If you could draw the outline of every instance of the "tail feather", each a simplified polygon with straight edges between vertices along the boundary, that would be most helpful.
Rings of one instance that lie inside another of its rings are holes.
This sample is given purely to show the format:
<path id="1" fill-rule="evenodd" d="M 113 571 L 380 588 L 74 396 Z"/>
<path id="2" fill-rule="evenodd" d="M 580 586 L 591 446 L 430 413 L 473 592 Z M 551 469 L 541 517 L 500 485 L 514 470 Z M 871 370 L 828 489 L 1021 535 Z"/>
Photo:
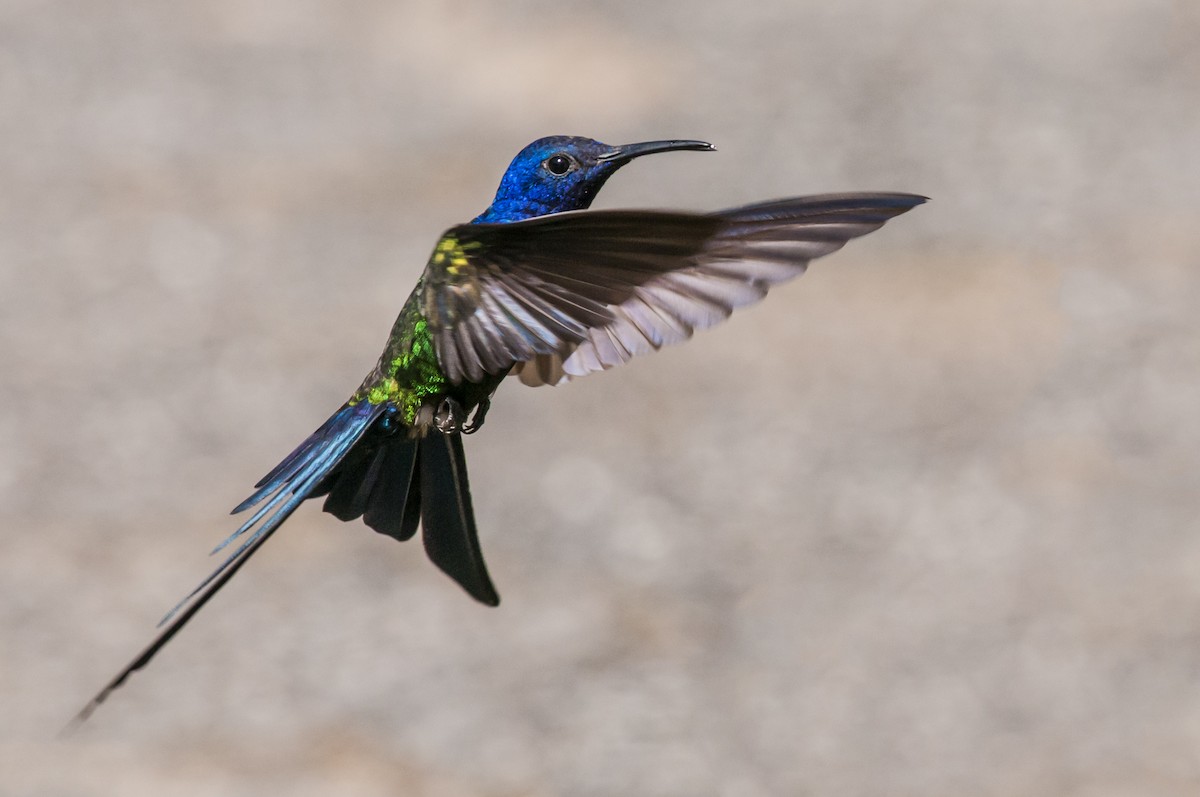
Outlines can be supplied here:
<path id="1" fill-rule="evenodd" d="M 413 475 L 401 520 L 399 533 L 395 538 L 400 541 L 411 539 L 416 533 L 421 521 L 422 495 L 419 476 L 419 458 L 414 468 Z"/>
<path id="2" fill-rule="evenodd" d="M 308 439 L 310 444 L 301 456 L 292 455 L 296 462 L 285 471 L 292 474 L 285 480 L 277 479 L 259 490 L 260 495 L 251 505 L 271 496 L 250 519 L 215 549 L 221 550 L 239 537 L 253 529 L 249 537 L 215 570 L 194 589 L 159 622 L 160 626 L 170 621 L 171 617 L 216 579 L 259 539 L 271 535 L 337 466 L 385 410 L 385 406 L 362 403 L 343 408 Z M 277 482 L 272 493 L 265 491 Z"/>
<path id="3" fill-rule="evenodd" d="M 161 632 L 146 648 L 89 701 L 74 719 L 73 725 L 85 721 L 106 698 L 124 683 L 131 674 L 143 668 L 236 573 L 274 532 L 340 463 L 385 410 L 383 405 L 374 406 L 365 404 L 345 407 L 333 416 L 280 466 L 260 484 L 265 486 L 243 508 L 253 505 L 272 495 L 268 503 L 227 540 L 226 544 L 246 532 L 256 523 L 261 522 L 245 541 L 160 621 Z"/>
<path id="4" fill-rule="evenodd" d="M 83 722 L 117 689 L 135 672 L 145 667 L 152 659 L 190 620 L 237 572 L 270 536 L 266 534 L 256 538 L 238 559 L 221 567 L 219 571 L 220 575 L 188 606 L 175 617 L 145 649 L 98 692 L 78 713 L 64 731 L 68 732 Z"/>
<path id="5" fill-rule="evenodd" d="M 356 420 L 369 414 L 372 422 L 385 411 L 386 407 L 362 403 L 352 405 L 345 405 L 328 419 L 311 435 L 261 479 L 255 485 L 256 491 L 232 510 L 230 514 L 237 514 L 259 503 L 286 483 L 290 482 L 300 470 L 313 460 L 315 449 L 322 448 L 334 436 L 349 425 L 354 425 Z"/>
<path id="6" fill-rule="evenodd" d="M 488 605 L 498 605 L 499 598 L 487 572 L 479 543 L 472 509 L 461 434 L 445 434 L 434 431 L 419 439 L 398 435 L 371 442 L 375 449 L 344 463 L 317 492 L 328 491 L 323 509 L 346 522 L 361 517 L 369 528 L 403 542 L 414 536 L 419 526 L 423 527 L 423 542 L 430 560 L 475 598 Z"/>
<path id="7" fill-rule="evenodd" d="M 256 485 L 258 489 L 235 509 L 236 513 L 261 504 L 251 517 L 217 548 L 222 549 L 245 535 L 244 539 L 225 560 L 162 619 L 158 636 L 87 703 L 67 729 L 86 720 L 109 695 L 151 660 L 231 578 L 305 500 L 328 494 L 323 508 L 343 521 L 362 517 L 369 527 L 402 541 L 411 538 L 422 525 L 424 545 L 430 559 L 478 601 L 495 607 L 500 601 L 487 571 L 479 543 L 471 504 L 461 434 L 430 433 L 417 440 L 402 434 L 376 435 L 370 431 L 387 411 L 387 405 L 360 404 L 343 407 Z"/>
<path id="8" fill-rule="evenodd" d="M 376 531 L 402 541 L 409 539 L 416 530 L 407 528 L 404 521 L 410 503 L 419 508 L 421 498 L 411 488 L 414 481 L 419 441 L 407 438 L 390 442 L 381 452 L 376 461 L 378 476 L 372 487 L 362 514 L 365 523 Z"/>
<path id="9" fill-rule="evenodd" d="M 498 605 L 500 599 L 489 577 L 479 543 L 471 503 L 461 434 L 434 434 L 422 438 L 419 449 L 419 482 L 422 493 L 420 503 L 424 546 L 430 559 L 477 600 L 491 606 Z"/>
<path id="10" fill-rule="evenodd" d="M 328 485 L 321 485 L 313 494 L 313 498 L 327 492 L 329 494 L 322 508 L 342 521 L 350 521 L 362 516 L 368 504 L 372 490 L 378 479 L 380 468 L 386 457 L 386 449 L 377 448 L 365 452 L 353 462 L 344 461 L 338 473 L 331 474 Z"/>

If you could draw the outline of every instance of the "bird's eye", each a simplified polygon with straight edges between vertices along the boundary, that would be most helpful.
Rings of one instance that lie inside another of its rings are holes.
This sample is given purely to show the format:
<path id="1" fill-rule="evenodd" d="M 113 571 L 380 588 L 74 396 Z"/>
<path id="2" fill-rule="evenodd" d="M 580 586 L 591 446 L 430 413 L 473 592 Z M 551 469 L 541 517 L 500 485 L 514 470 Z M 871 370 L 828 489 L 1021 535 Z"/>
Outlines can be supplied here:
<path id="1" fill-rule="evenodd" d="M 567 156 L 562 154 L 557 154 L 548 158 L 543 165 L 550 173 L 557 176 L 561 176 L 570 171 L 574 164 L 572 160 Z"/>

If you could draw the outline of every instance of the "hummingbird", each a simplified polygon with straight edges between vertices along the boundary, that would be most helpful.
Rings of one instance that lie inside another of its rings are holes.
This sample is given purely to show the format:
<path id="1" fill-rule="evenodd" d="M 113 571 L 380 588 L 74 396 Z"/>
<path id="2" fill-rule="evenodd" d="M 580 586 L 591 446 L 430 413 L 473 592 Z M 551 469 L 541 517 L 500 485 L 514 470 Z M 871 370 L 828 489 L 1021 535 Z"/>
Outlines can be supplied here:
<path id="1" fill-rule="evenodd" d="M 677 151 L 713 151 L 713 145 L 699 140 L 664 140 L 612 146 L 584 137 L 552 136 L 529 143 L 511 162 L 490 205 L 470 222 L 449 228 L 437 242 L 416 285 L 400 311 L 379 360 L 352 395 L 322 425 L 255 485 L 255 491 L 232 511 L 251 514 L 214 552 L 231 549 L 217 568 L 162 619 L 158 636 L 80 711 L 74 722 L 82 722 L 134 672 L 144 667 L 240 569 L 305 500 L 324 497 L 323 509 L 343 522 L 361 518 L 370 529 L 403 542 L 420 531 L 427 556 L 476 600 L 493 607 L 500 601 L 482 556 L 471 501 L 462 437 L 482 428 L 495 390 L 509 375 L 528 385 L 557 385 L 684 340 L 728 317 L 734 309 L 761 300 L 771 287 L 802 274 L 811 260 L 826 255 L 927 200 L 919 195 L 883 192 L 831 194 L 785 198 L 709 213 L 646 210 L 588 210 L 601 187 L 619 168 L 644 155 Z"/>

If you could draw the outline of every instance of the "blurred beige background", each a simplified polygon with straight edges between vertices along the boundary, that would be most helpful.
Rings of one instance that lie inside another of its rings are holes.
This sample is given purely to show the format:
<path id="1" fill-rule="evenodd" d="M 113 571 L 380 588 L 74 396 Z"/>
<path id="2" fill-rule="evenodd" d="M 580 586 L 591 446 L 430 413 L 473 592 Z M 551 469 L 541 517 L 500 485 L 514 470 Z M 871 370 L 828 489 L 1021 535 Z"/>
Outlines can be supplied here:
<path id="1" fill-rule="evenodd" d="M 1030 2 L 484 3 L 4 0 L 0 23 L 0 795 L 410 795 L 447 797 L 864 795 L 1196 795 L 1200 785 L 1200 5 L 1182 0 Z M 67 718 L 149 639 L 158 616 L 210 568 L 205 552 L 233 528 L 225 511 L 358 385 L 441 230 L 482 210 L 513 153 L 551 132 L 619 141 L 704 137 L 721 151 L 645 159 L 615 177 L 597 205 L 713 208 L 788 194 L 861 189 L 920 191 L 935 201 L 815 266 L 808 276 L 689 344 L 553 391 L 506 385 L 469 454 L 482 540 L 505 603 L 496 611 L 471 603 L 421 552 L 305 507 L 189 629 L 70 740 L 52 738 Z"/>

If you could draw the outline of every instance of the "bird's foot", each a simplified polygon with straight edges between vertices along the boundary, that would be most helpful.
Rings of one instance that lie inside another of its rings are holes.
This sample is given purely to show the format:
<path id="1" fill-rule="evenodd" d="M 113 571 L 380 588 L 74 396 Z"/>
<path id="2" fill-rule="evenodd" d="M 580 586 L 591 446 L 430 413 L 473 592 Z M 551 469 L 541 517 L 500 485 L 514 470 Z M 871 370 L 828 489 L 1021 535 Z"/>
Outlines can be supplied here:
<path id="1" fill-rule="evenodd" d="M 455 433 L 472 434 L 477 431 L 482 425 L 490 406 L 490 400 L 483 400 L 476 408 L 473 416 L 468 421 L 467 412 L 459 402 L 451 398 L 444 398 L 434 417 L 434 424 L 438 430 L 445 434 Z"/>
<path id="2" fill-rule="evenodd" d="M 486 398 L 476 406 L 474 414 L 469 423 L 463 426 L 462 431 L 463 434 L 472 434 L 479 430 L 483 424 L 490 407 L 490 398 Z"/>
<path id="3" fill-rule="evenodd" d="M 448 434 L 461 432 L 466 418 L 465 410 L 459 402 L 451 398 L 444 398 L 434 416 L 434 423 L 437 429 L 443 433 Z"/>

